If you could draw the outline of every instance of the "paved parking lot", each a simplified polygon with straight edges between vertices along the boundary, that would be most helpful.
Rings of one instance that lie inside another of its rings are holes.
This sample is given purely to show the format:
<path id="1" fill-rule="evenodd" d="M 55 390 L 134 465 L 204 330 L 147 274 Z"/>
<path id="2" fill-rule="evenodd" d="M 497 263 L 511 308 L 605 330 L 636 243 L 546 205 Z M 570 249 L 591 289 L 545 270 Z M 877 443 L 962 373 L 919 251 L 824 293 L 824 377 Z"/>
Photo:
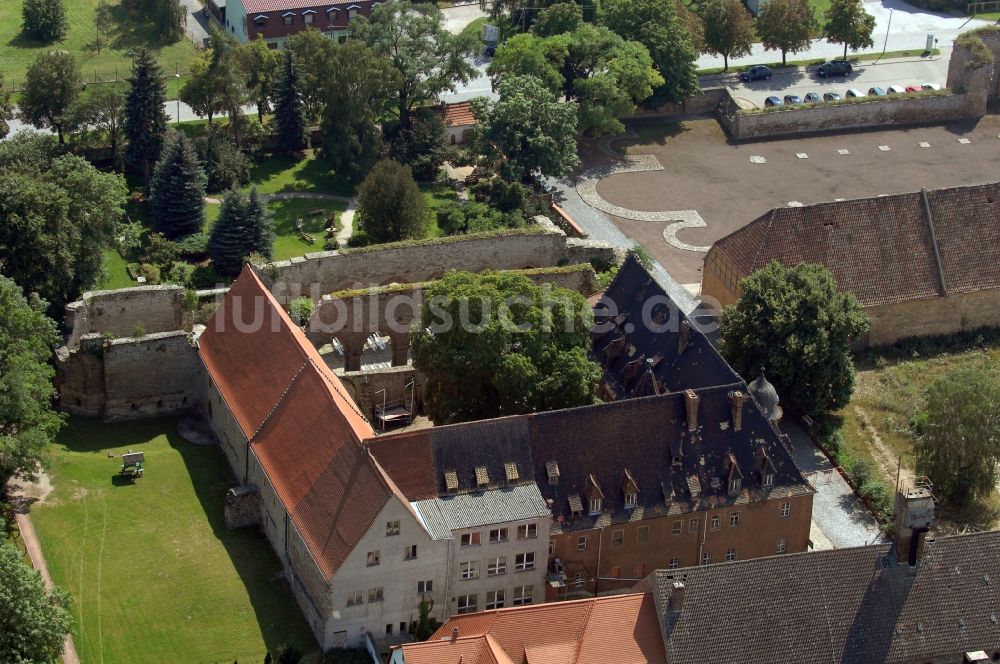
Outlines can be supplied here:
<path id="1" fill-rule="evenodd" d="M 631 155 L 654 155 L 664 170 L 613 174 L 597 182 L 596 192 L 611 205 L 641 211 L 697 210 L 706 226 L 673 228 L 678 243 L 705 247 L 772 208 L 795 202 L 807 204 L 843 198 L 854 198 L 990 181 L 1000 178 L 1000 116 L 988 116 L 977 123 L 831 135 L 731 145 L 717 123 L 709 118 L 641 130 L 645 138 L 616 141 L 614 147 Z M 680 284 L 700 284 L 704 253 L 677 248 L 666 241 L 663 233 L 672 222 L 628 220 L 612 214 L 615 223 L 625 235 L 645 245 Z M 586 166 L 608 164 L 608 158 L 587 150 Z"/>

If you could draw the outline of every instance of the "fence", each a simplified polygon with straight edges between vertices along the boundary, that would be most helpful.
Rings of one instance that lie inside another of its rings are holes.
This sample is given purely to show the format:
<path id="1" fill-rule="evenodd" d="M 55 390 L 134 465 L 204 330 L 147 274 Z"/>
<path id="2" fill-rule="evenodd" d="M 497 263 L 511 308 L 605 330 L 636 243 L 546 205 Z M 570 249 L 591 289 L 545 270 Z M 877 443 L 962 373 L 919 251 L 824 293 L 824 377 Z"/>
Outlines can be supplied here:
<path id="1" fill-rule="evenodd" d="M 131 70 L 127 67 L 118 67 L 113 70 L 81 70 L 81 82 L 87 85 L 111 83 L 128 80 Z M 179 63 L 175 63 L 172 72 L 164 66 L 165 73 L 163 79 L 167 88 L 167 95 L 168 99 L 176 98 L 180 87 L 190 72 L 180 70 Z M 25 78 L 12 78 L 4 76 L 4 87 L 9 91 L 16 94 L 23 91 Z"/>
<path id="2" fill-rule="evenodd" d="M 966 13 L 971 16 L 982 13 L 987 13 L 1000 12 L 1000 0 L 988 0 L 990 1 L 974 2 L 967 4 Z"/>

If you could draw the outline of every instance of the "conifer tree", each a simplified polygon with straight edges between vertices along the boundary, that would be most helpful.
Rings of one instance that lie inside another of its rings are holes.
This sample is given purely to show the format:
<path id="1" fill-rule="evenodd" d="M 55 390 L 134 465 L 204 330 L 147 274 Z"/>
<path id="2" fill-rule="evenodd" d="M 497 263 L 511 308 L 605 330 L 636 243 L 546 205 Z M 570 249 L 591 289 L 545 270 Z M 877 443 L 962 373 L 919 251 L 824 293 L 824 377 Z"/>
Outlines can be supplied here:
<path id="1" fill-rule="evenodd" d="M 235 275 L 239 273 L 247 257 L 253 253 L 258 253 L 270 259 L 273 254 L 273 244 L 274 236 L 270 219 L 263 198 L 254 186 L 248 195 L 243 191 L 234 189 L 227 194 L 223 202 L 220 214 L 212 230 L 208 245 L 208 251 L 213 261 L 214 268 L 220 275 Z"/>
<path id="2" fill-rule="evenodd" d="M 162 69 L 150 52 L 145 49 L 140 49 L 133 63 L 129 90 L 126 102 L 125 119 L 125 133 L 127 141 L 126 161 L 135 167 L 141 169 L 146 180 L 150 177 L 152 167 L 160 157 L 167 129 L 167 117 L 164 108 L 166 94 Z"/>
<path id="3" fill-rule="evenodd" d="M 287 153 L 299 152 L 308 146 L 306 114 L 296 65 L 291 49 L 284 52 L 274 98 L 275 118 L 277 128 L 278 150 Z"/>
<path id="4" fill-rule="evenodd" d="M 154 227 L 169 238 L 176 238 L 200 231 L 205 221 L 204 201 L 207 178 L 194 146 L 183 134 L 173 132 L 167 137 L 162 156 L 154 171 L 150 187 L 150 201 Z"/>

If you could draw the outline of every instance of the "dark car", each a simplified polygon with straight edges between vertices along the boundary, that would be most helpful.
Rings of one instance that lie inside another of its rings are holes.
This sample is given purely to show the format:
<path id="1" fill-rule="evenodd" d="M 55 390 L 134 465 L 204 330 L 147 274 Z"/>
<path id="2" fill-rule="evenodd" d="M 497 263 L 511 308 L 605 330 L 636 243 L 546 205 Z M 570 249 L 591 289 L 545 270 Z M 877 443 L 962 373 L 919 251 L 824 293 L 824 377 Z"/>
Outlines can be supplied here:
<path id="1" fill-rule="evenodd" d="M 765 107 L 769 107 L 782 106 L 783 102 L 781 98 L 776 96 L 768 96 L 765 101 Z"/>
<path id="2" fill-rule="evenodd" d="M 852 65 L 848 62 L 844 60 L 835 60 L 824 63 L 818 67 L 817 73 L 820 77 L 837 76 L 846 76 L 852 73 Z"/>
<path id="3" fill-rule="evenodd" d="M 819 93 L 813 92 L 809 92 L 803 98 L 805 103 L 817 103 L 821 101 L 821 97 L 820 97 Z"/>
<path id="4" fill-rule="evenodd" d="M 802 104 L 802 98 L 797 95 L 790 94 L 784 96 L 783 100 L 785 104 L 789 105 Z"/>
<path id="5" fill-rule="evenodd" d="M 762 65 L 757 65 L 741 73 L 739 77 L 743 82 L 750 82 L 758 80 L 769 80 L 772 76 L 772 71 L 769 67 Z"/>
<path id="6" fill-rule="evenodd" d="M 828 92 L 823 94 L 823 101 L 829 102 L 834 101 L 838 101 L 842 99 L 841 95 L 837 93 L 833 92 Z"/>

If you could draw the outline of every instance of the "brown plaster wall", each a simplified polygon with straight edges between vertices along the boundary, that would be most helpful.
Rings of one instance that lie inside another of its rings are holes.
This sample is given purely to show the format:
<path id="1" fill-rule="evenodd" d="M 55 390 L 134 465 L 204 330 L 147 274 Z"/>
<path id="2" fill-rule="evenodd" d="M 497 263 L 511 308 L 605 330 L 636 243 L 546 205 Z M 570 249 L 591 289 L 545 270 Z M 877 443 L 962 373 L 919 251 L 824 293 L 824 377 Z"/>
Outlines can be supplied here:
<path id="1" fill-rule="evenodd" d="M 886 345 L 908 337 L 945 335 L 985 327 L 1000 327 L 1000 288 L 968 293 L 864 308 L 871 322 L 871 330 L 862 344 L 866 346 Z"/>

